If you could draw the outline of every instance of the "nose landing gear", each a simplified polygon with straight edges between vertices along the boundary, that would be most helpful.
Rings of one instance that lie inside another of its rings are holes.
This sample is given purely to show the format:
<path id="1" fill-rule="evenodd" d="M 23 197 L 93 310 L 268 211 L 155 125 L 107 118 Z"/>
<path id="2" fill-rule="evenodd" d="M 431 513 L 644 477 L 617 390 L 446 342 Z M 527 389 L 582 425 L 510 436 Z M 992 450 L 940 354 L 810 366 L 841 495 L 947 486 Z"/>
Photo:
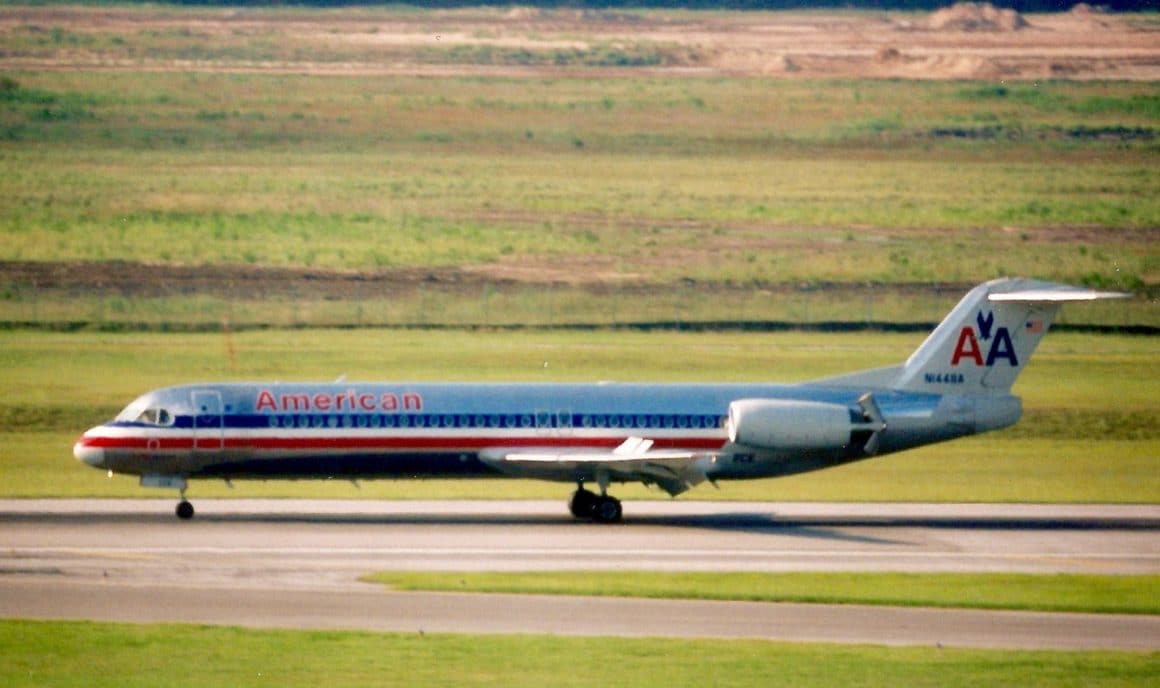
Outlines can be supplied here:
<path id="1" fill-rule="evenodd" d="M 175 489 L 179 492 L 180 501 L 175 510 L 176 516 L 182 520 L 188 520 L 193 518 L 195 512 L 193 505 L 186 500 L 185 493 L 188 485 L 186 477 L 182 475 L 162 474 L 145 474 L 140 477 L 140 486 L 145 487 Z"/>

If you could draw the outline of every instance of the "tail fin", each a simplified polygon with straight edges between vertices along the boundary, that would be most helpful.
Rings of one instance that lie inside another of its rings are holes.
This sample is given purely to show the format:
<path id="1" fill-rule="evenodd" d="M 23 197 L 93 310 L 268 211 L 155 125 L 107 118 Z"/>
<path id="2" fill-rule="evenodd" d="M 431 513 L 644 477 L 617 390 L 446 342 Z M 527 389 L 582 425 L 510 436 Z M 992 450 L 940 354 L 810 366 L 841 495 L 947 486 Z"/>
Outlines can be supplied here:
<path id="1" fill-rule="evenodd" d="M 1018 278 L 1002 278 L 979 285 L 968 293 L 902 366 L 890 387 L 907 391 L 945 393 L 984 393 L 1008 391 L 1053 321 L 1063 302 L 1123 297 L 1128 294 L 1097 291 L 1048 282 Z"/>

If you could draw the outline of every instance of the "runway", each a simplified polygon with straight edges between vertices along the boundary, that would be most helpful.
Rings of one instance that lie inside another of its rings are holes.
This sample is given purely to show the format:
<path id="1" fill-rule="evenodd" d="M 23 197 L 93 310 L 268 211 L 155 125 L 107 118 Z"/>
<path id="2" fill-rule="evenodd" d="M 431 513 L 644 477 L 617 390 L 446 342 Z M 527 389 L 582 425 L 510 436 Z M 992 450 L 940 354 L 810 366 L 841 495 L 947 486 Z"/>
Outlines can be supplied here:
<path id="1" fill-rule="evenodd" d="M 1133 506 L 710 503 L 706 502 L 633 502 L 626 505 L 626 523 L 610 526 L 574 522 L 556 502 L 364 502 L 281 500 L 200 500 L 194 522 L 178 522 L 167 500 L 0 500 L 0 616 L 145 622 L 175 621 L 253 626 L 479 633 L 538 633 L 770 638 L 779 640 L 1010 647 L 1160 649 L 1160 617 L 880 608 L 870 607 L 387 592 L 356 579 L 377 570 L 546 570 L 559 569 L 733 571 L 991 571 L 1160 574 L 1160 506 Z"/>

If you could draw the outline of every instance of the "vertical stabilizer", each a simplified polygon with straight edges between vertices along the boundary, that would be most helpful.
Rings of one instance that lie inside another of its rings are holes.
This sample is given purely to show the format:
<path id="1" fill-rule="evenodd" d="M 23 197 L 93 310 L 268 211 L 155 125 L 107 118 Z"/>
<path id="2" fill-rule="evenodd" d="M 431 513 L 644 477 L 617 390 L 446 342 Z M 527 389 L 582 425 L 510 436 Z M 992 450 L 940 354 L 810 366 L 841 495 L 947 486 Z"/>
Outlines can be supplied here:
<path id="1" fill-rule="evenodd" d="M 909 358 L 892 386 L 897 389 L 920 392 L 969 394 L 974 393 L 1007 393 L 1051 325 L 1063 302 L 1122 297 L 1127 294 L 1102 292 L 1035 280 L 1005 278 L 987 282 L 972 289 Z"/>

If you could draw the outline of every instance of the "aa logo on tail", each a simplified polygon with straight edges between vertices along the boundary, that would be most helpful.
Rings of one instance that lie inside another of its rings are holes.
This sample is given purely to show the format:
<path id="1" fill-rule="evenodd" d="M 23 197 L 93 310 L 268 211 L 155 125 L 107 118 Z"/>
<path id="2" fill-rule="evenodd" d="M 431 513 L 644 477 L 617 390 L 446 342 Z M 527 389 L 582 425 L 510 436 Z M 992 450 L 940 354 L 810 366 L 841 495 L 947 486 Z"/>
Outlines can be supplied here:
<path id="1" fill-rule="evenodd" d="M 962 328 L 951 358 L 951 365 L 958 366 L 963 360 L 972 361 L 977 366 L 991 367 L 999 360 L 1007 360 L 1013 368 L 1019 365 L 1009 330 L 1006 326 L 995 327 L 995 320 L 993 312 L 988 311 L 985 315 L 981 310 L 976 317 L 975 328 L 969 325 Z M 984 345 L 986 345 L 986 353 L 984 359 Z"/>

